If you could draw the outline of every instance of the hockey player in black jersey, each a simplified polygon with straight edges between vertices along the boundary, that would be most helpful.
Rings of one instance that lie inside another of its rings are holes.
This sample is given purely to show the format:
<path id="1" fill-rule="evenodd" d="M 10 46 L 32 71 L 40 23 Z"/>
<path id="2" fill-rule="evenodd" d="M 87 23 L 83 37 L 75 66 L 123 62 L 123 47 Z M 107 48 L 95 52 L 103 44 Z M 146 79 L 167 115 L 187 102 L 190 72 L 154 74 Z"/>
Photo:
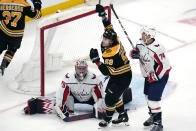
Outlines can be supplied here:
<path id="1" fill-rule="evenodd" d="M 129 86 L 131 82 L 132 77 L 132 73 L 128 58 L 127 57 L 125 53 L 125 50 L 123 46 L 119 40 L 117 36 L 117 34 L 114 30 L 112 25 L 106 16 L 106 11 L 105 13 L 104 7 L 99 4 L 97 5 L 96 6 L 96 12 L 98 12 L 99 16 L 102 17 L 102 21 L 105 28 L 104 30 L 102 44 L 101 42 L 101 46 L 102 56 L 104 60 L 103 64 L 100 60 L 99 55 L 97 49 L 93 49 L 93 47 L 90 51 L 90 57 L 92 62 L 96 64 L 103 75 L 110 76 L 110 78 L 105 91 L 106 92 L 105 99 L 105 106 L 106 114 L 103 121 L 102 120 L 99 124 L 100 127 L 105 127 L 112 121 L 113 125 L 114 124 L 118 124 L 123 122 L 127 123 L 129 119 L 127 113 L 124 109 L 124 104 L 121 97 L 123 93 Z M 112 120 L 112 117 L 115 111 L 116 110 L 119 114 L 118 119 L 114 120 Z"/>
<path id="2" fill-rule="evenodd" d="M 11 61 L 13 57 L 16 52 L 20 47 L 24 32 L 25 24 L 25 16 L 27 16 L 31 18 L 37 19 L 41 17 L 41 0 L 33 0 L 34 9 L 31 7 L 29 3 L 24 0 L 0 0 L 0 56 L 5 49 L 6 51 L 0 66 L 0 75 L 4 75 L 4 71 L 6 67 L 7 68 Z"/>

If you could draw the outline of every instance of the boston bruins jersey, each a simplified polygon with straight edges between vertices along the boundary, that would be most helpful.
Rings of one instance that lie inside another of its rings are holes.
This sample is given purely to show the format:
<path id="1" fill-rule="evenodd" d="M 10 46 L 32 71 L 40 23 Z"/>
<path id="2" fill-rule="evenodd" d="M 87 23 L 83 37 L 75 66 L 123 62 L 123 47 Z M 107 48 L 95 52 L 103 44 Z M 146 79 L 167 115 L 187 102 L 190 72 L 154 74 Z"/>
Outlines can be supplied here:
<path id="1" fill-rule="evenodd" d="M 117 39 L 115 45 L 111 47 L 104 49 L 102 47 L 102 56 L 104 60 L 104 64 L 102 64 L 99 66 L 99 70 L 101 71 L 103 75 L 108 75 L 112 77 L 117 77 L 117 76 L 125 74 L 127 72 L 131 71 L 131 66 L 130 66 L 128 58 L 127 58 L 125 50 L 123 46 L 117 36 Z M 113 29 L 112 25 L 108 20 L 104 20 L 103 23 L 105 27 L 105 30 L 109 28 L 111 28 Z"/>
<path id="2" fill-rule="evenodd" d="M 41 17 L 41 11 L 32 9 L 29 3 L 24 0 L 0 0 L 0 28 L 7 36 L 14 37 L 22 37 L 24 33 L 25 23 L 25 16 L 27 16 L 31 18 L 37 19 Z"/>
<path id="3" fill-rule="evenodd" d="M 123 45 L 120 43 L 118 43 L 118 44 L 110 48 L 106 49 L 103 53 L 104 64 L 101 64 L 99 68 L 101 72 L 105 75 L 113 76 L 117 76 L 125 73 L 130 71 L 131 69 L 128 58 L 127 57 L 125 53 L 125 51 Z"/>

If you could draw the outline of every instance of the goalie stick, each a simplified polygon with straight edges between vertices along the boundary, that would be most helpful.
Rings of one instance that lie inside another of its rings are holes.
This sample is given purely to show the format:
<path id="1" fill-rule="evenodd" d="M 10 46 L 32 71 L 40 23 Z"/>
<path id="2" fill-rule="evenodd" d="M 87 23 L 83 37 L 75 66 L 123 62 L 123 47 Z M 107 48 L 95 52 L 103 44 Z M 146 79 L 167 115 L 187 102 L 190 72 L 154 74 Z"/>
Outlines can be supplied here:
<path id="1" fill-rule="evenodd" d="M 68 122 L 80 120 L 92 118 L 95 118 L 95 114 L 92 112 L 82 114 L 70 116 L 68 117 L 65 116 L 58 106 L 55 106 L 55 109 L 57 113 L 63 121 Z"/>
<path id="2" fill-rule="evenodd" d="M 95 114 L 92 112 L 87 113 L 78 115 L 74 115 L 69 117 L 64 118 L 63 121 L 68 122 L 80 120 L 92 118 L 95 118 Z"/>

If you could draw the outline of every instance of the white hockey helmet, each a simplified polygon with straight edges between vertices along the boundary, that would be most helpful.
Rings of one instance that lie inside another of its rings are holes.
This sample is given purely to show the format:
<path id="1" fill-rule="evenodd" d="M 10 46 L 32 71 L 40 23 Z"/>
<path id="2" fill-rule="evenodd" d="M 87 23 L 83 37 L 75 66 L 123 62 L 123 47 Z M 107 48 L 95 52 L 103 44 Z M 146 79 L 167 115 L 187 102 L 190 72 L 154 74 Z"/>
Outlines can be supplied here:
<path id="1" fill-rule="evenodd" d="M 77 79 L 77 80 L 81 81 L 86 77 L 88 70 L 88 66 L 86 60 L 77 60 L 75 64 L 75 73 L 76 71 L 75 75 Z"/>
<path id="2" fill-rule="evenodd" d="M 147 26 L 145 29 L 145 31 L 146 35 L 150 35 L 152 39 L 153 38 L 154 38 L 156 34 L 156 32 L 155 28 L 151 26 Z"/>
<path id="3" fill-rule="evenodd" d="M 143 26 L 141 30 L 140 31 L 141 35 L 143 33 L 146 33 L 147 27 L 148 26 Z"/>

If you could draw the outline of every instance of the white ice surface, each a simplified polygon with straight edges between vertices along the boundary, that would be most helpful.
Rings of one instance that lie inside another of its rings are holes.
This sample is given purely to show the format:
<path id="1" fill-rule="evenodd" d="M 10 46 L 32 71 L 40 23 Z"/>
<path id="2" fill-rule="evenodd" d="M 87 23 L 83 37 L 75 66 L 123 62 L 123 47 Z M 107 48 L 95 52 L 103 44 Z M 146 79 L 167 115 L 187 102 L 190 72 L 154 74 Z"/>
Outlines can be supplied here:
<path id="1" fill-rule="evenodd" d="M 169 80 L 176 83 L 176 89 L 169 96 L 162 100 L 163 121 L 164 131 L 196 131 L 196 94 L 195 96 L 196 88 L 195 76 L 196 72 L 195 68 L 196 66 L 195 52 L 196 48 L 196 26 L 177 22 L 180 20 L 196 17 L 196 10 L 187 13 L 185 12 L 195 8 L 196 2 L 195 0 L 131 0 L 118 0 L 120 1 L 115 1 L 114 6 L 133 43 L 137 41 L 139 37 L 139 31 L 142 25 L 154 25 L 158 31 L 156 38 L 165 46 L 168 51 L 167 56 L 169 57 L 172 67 Z M 25 95 L 16 93 L 7 88 L 5 81 L 0 81 L 0 130 L 3 131 L 74 131 L 96 131 L 98 126 L 98 120 L 94 119 L 85 120 L 68 123 L 63 122 L 54 115 L 39 115 L 27 116 L 23 115 L 21 111 L 25 105 L 25 102 L 33 96 L 29 95 Z M 26 25 L 25 34 L 20 50 L 16 54 L 13 60 L 6 72 L 6 75 L 14 74 L 12 72 L 17 72 L 18 68 L 21 68 L 21 63 L 27 60 L 30 55 L 34 43 L 35 31 L 35 26 L 32 22 Z M 129 112 L 130 126 L 128 127 L 107 128 L 106 131 L 141 131 L 145 130 L 142 124 L 148 118 L 147 107 L 143 106 Z M 123 44 L 128 52 L 130 51 L 131 47 L 114 16 L 112 16 L 112 22 L 116 30 L 118 33 Z M 135 74 L 140 74 L 138 62 L 135 60 L 131 60 L 132 69 Z M 54 87 L 53 90 L 57 89 L 58 82 L 53 83 L 49 83 Z M 90 31 L 88 36 L 92 35 Z M 49 90 L 48 94 L 51 93 Z"/>

